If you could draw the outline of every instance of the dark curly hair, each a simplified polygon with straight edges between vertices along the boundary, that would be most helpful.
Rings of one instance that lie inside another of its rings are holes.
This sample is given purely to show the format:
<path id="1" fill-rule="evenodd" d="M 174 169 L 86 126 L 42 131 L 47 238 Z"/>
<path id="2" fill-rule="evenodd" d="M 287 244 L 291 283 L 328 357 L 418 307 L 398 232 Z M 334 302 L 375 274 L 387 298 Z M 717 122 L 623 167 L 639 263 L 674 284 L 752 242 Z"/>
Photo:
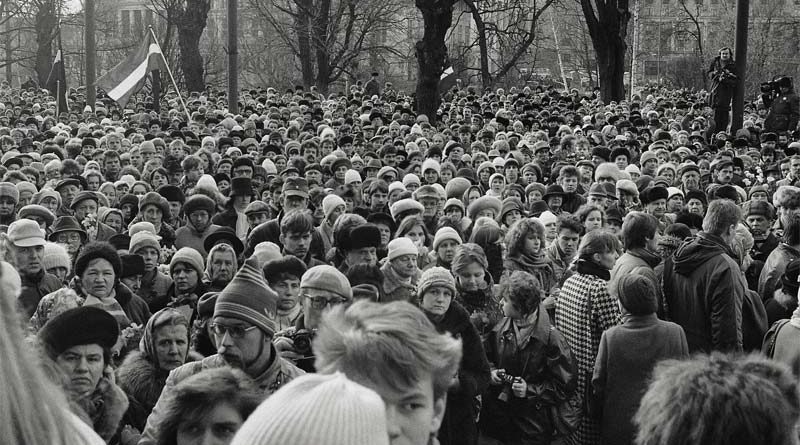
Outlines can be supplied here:
<path id="1" fill-rule="evenodd" d="M 541 301 L 542 292 L 538 281 L 532 274 L 522 271 L 515 271 L 508 275 L 503 276 L 499 283 L 500 287 L 499 296 L 503 299 L 507 300 L 524 315 L 528 315 L 538 308 Z"/>

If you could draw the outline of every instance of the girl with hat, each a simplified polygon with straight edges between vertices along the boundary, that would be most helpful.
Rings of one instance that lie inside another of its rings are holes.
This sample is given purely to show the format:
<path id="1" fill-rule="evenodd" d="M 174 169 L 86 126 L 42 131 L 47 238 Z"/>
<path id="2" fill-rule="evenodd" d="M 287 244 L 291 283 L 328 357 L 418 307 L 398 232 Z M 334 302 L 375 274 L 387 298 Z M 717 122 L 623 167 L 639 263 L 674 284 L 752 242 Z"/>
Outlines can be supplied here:
<path id="1" fill-rule="evenodd" d="M 232 179 L 230 195 L 226 205 L 226 210 L 216 215 L 212 218 L 212 223 L 222 226 L 229 227 L 235 231 L 240 240 L 244 241 L 247 236 L 249 227 L 245 213 L 246 208 L 254 198 L 254 194 L 251 179 L 246 177 L 238 177 Z"/>
<path id="2" fill-rule="evenodd" d="M 450 333 L 453 337 L 462 339 L 462 360 L 457 374 L 458 384 L 448 393 L 445 414 L 437 436 L 441 445 L 476 444 L 478 439 L 477 418 L 477 407 L 473 402 L 475 397 L 481 394 L 488 387 L 490 375 L 489 366 L 480 336 L 470 320 L 469 313 L 455 300 L 456 288 L 455 280 L 448 269 L 440 267 L 434 267 L 423 272 L 417 287 L 418 305 L 440 333 Z"/>
<path id="3" fill-rule="evenodd" d="M 52 360 L 55 380 L 60 382 L 71 403 L 71 407 L 82 417 L 86 419 L 98 435 L 108 442 L 116 435 L 128 406 L 128 400 L 121 388 L 115 384 L 111 364 L 111 350 L 118 341 L 120 329 L 114 317 L 102 309 L 90 306 L 83 306 L 67 310 L 52 318 L 38 333 L 38 338 L 48 359 Z"/>
<path id="4" fill-rule="evenodd" d="M 479 245 L 472 243 L 465 243 L 458 248 L 452 262 L 451 271 L 456 281 L 456 301 L 467 310 L 470 315 L 470 319 L 475 327 L 482 336 L 487 335 L 501 317 L 500 305 L 494 296 L 494 281 L 488 270 L 489 266 L 485 253 Z"/>
<path id="5" fill-rule="evenodd" d="M 164 221 L 170 214 L 170 208 L 167 200 L 156 192 L 149 192 L 140 199 L 138 206 L 139 213 L 131 224 L 141 221 L 149 222 L 153 225 L 156 231 L 157 235 L 161 237 L 160 242 L 163 247 L 173 248 L 176 236 L 174 229 Z"/>
<path id="6" fill-rule="evenodd" d="M 426 268 L 431 261 L 428 255 L 428 250 L 432 240 L 430 234 L 427 229 L 421 216 L 419 215 L 412 215 L 404 218 L 398 225 L 395 237 L 398 238 L 403 237 L 410 238 L 418 250 L 417 267 L 421 270 Z"/>

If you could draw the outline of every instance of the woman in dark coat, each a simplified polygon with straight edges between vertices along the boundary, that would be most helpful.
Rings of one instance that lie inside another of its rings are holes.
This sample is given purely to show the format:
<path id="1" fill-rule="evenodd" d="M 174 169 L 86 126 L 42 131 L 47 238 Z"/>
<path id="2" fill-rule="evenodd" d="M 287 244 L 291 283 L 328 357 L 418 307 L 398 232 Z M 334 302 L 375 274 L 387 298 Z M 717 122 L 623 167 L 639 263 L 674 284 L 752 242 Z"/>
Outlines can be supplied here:
<path id="1" fill-rule="evenodd" d="M 438 435 L 441 445 L 476 445 L 478 441 L 476 397 L 488 387 L 490 375 L 488 362 L 478 333 L 470 321 L 468 312 L 453 299 L 455 292 L 455 280 L 447 269 L 440 267 L 434 267 L 423 272 L 418 286 L 419 306 L 440 332 L 448 332 L 462 341 L 462 359 L 457 376 L 458 382 L 448 390 L 446 411 Z"/>
<path id="2" fill-rule="evenodd" d="M 553 408 L 564 402 L 573 395 L 576 385 L 575 365 L 569 347 L 559 332 L 552 325 L 545 309 L 540 305 L 543 294 L 532 274 L 516 270 L 501 282 L 501 289 L 504 317 L 491 333 L 487 342 L 487 355 L 492 367 L 490 388 L 483 396 L 483 410 L 481 416 L 481 429 L 487 435 L 507 445 L 550 444 L 556 433 L 552 415 Z"/>
<path id="3" fill-rule="evenodd" d="M 648 387 L 653 369 L 659 361 L 667 359 L 682 359 L 688 357 L 688 347 L 685 334 L 680 325 L 657 319 L 658 299 L 654 282 L 643 275 L 628 274 L 618 279 L 612 292 L 618 294 L 622 312 L 623 324 L 611 328 L 602 334 L 592 380 L 593 394 L 593 415 L 600 420 L 601 432 L 605 445 L 628 445 L 634 442 L 636 431 L 632 420 L 638 409 L 641 399 Z"/>

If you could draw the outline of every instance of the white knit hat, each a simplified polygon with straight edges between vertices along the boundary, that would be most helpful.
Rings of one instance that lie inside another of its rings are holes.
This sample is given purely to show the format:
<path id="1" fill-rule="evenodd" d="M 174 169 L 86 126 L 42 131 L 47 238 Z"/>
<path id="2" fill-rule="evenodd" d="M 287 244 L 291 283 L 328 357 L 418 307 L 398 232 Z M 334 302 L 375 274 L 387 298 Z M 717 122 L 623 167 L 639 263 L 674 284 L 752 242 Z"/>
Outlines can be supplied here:
<path id="1" fill-rule="evenodd" d="M 335 194 L 329 194 L 323 200 L 322 202 L 323 212 L 326 219 L 338 206 L 345 206 L 346 204 L 343 199 L 339 196 Z"/>
<path id="2" fill-rule="evenodd" d="M 419 177 L 416 175 L 412 173 L 408 174 L 406 174 L 403 178 L 402 182 L 403 186 L 407 186 L 411 184 L 421 185 L 421 181 Z"/>
<path id="3" fill-rule="evenodd" d="M 389 445 L 389 439 L 384 402 L 377 393 L 350 380 L 342 373 L 338 372 L 330 375 L 307 374 L 293 380 L 265 400 L 250 416 L 238 431 L 230 445 Z"/>
<path id="4" fill-rule="evenodd" d="M 387 260 L 391 261 L 401 256 L 408 255 L 418 255 L 420 250 L 416 247 L 411 239 L 406 237 L 401 237 L 393 240 L 388 243 L 388 249 Z"/>
<path id="5" fill-rule="evenodd" d="M 395 181 L 388 185 L 388 194 L 391 195 L 395 190 L 406 191 L 406 187 L 405 186 L 402 182 L 398 181 Z"/>
<path id="6" fill-rule="evenodd" d="M 544 212 L 539 216 L 538 220 L 545 226 L 552 223 L 557 223 L 558 219 L 557 216 L 548 210 Z"/>
<path id="7" fill-rule="evenodd" d="M 350 183 L 356 182 L 360 182 L 363 180 L 357 170 L 350 169 L 346 171 L 344 181 L 345 185 L 352 184 Z"/>
<path id="8" fill-rule="evenodd" d="M 429 158 L 423 162 L 423 163 L 420 171 L 424 174 L 426 170 L 433 169 L 438 174 L 440 174 L 441 170 L 440 164 L 435 159 Z"/>
<path id="9" fill-rule="evenodd" d="M 62 245 L 52 242 L 47 242 L 44 247 L 42 258 L 42 266 L 46 271 L 53 268 L 62 267 L 66 269 L 68 276 L 71 271 L 71 263 L 70 258 L 66 250 Z"/>

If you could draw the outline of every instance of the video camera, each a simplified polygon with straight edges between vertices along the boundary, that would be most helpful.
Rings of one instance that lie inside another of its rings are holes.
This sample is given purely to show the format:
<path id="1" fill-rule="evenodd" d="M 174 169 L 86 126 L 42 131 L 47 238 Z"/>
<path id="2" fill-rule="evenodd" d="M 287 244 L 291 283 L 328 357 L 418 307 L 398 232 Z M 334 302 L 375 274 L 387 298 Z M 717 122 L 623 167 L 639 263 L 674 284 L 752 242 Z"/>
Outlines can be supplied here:
<path id="1" fill-rule="evenodd" d="M 784 86 L 785 87 L 791 88 L 793 83 L 793 78 L 786 76 L 775 76 L 771 81 L 765 82 L 760 83 L 760 91 L 765 94 L 776 94 L 780 93 L 780 87 Z"/>

